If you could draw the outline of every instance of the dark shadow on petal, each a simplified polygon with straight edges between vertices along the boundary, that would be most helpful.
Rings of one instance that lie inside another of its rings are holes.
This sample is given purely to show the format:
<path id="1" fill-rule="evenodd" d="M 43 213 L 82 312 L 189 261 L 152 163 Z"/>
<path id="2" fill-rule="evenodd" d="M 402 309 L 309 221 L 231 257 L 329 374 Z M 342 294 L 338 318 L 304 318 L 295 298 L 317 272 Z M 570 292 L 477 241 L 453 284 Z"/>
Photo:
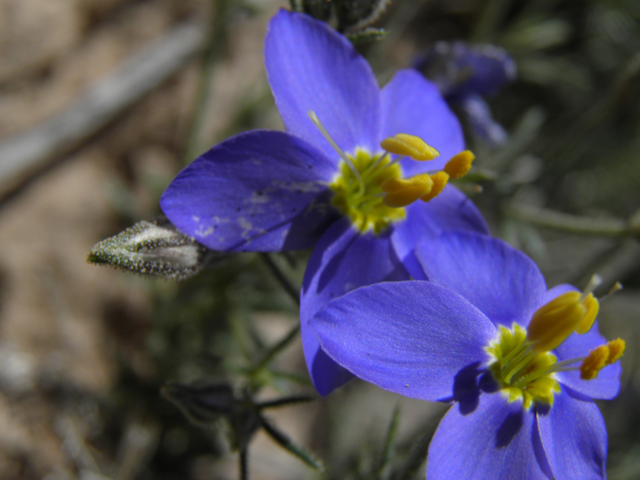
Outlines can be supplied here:
<path id="1" fill-rule="evenodd" d="M 357 237 L 353 236 L 348 243 L 343 249 L 340 253 L 331 258 L 331 260 L 327 263 L 318 280 L 318 292 L 323 291 L 335 276 L 347 253 L 350 247 Z"/>
<path id="2" fill-rule="evenodd" d="M 536 414 L 539 415 L 545 416 L 549 413 L 551 409 L 551 405 L 544 403 L 536 403 L 535 408 Z"/>
<path id="3" fill-rule="evenodd" d="M 413 249 L 403 258 L 402 262 L 405 267 L 409 272 L 414 280 L 421 280 L 428 281 L 429 279 L 417 257 L 415 253 L 415 249 Z"/>
<path id="4" fill-rule="evenodd" d="M 453 396 L 440 399 L 438 401 L 450 403 L 456 401 L 459 405 L 459 410 L 462 415 L 467 415 L 474 412 L 478 408 L 480 395 L 484 393 L 494 393 L 499 390 L 499 386 L 490 372 L 483 367 L 481 368 L 482 363 L 478 361 L 467 366 L 458 371 L 454 378 L 453 387 Z"/>
<path id="5" fill-rule="evenodd" d="M 291 227 L 286 236 L 282 249 L 283 251 L 300 249 L 300 237 L 305 236 L 314 237 L 317 241 L 328 228 L 341 217 L 340 211 L 331 205 L 332 191 L 328 190 L 321 193 L 306 206 L 302 210 L 291 222 Z M 312 229 L 309 225 L 313 225 Z"/>
<path id="6" fill-rule="evenodd" d="M 487 370 L 488 371 L 484 371 L 479 380 L 479 388 L 485 393 L 495 393 L 500 389 L 500 385 L 496 381 L 491 372 Z"/>
<path id="7" fill-rule="evenodd" d="M 330 204 L 331 192 L 324 191 L 306 205 L 302 204 L 300 208 L 301 211 L 294 216 L 286 219 L 250 236 L 243 240 L 225 249 L 225 251 L 235 252 L 256 251 L 290 251 L 313 247 L 328 228 L 341 217 L 340 212 Z M 282 230 L 281 236 L 271 239 L 270 235 L 288 225 L 288 230 Z M 264 242 L 264 237 L 270 237 L 269 242 Z M 282 244 L 278 246 L 279 238 L 283 238 Z M 262 244 L 256 247 L 258 243 Z"/>
<path id="8" fill-rule="evenodd" d="M 376 282 L 391 281 L 400 281 L 408 279 L 408 273 L 400 261 L 389 238 L 389 233 L 384 233 L 369 241 L 372 242 L 383 242 L 386 247 L 386 252 L 379 248 L 382 243 L 376 243 L 377 247 L 368 255 L 361 252 L 353 252 L 352 245 L 358 238 L 360 234 L 356 232 L 342 250 L 329 260 L 320 274 L 316 294 L 321 294 L 327 287 L 333 283 L 334 278 L 338 275 L 345 277 L 345 282 L 350 284 L 349 288 L 344 288 L 339 291 L 329 292 L 331 298 L 345 294 L 350 290 Z M 345 268 L 344 261 L 352 262 L 352 272 Z M 359 283 L 362 279 L 367 277 L 375 280 L 365 283 Z M 346 228 L 354 228 L 345 222 Z M 360 273 L 352 273 L 356 268 Z M 310 271 L 304 275 L 309 276 Z M 362 275 L 363 271 L 367 275 Z M 369 233 L 365 235 L 373 235 Z"/>
<path id="9" fill-rule="evenodd" d="M 461 415 L 467 415 L 476 410 L 479 404 L 479 399 L 481 392 L 479 384 L 479 378 L 483 373 L 485 369 L 480 369 L 481 362 L 478 361 L 463 368 L 455 375 L 453 387 L 453 401 L 458 402 Z"/>
<path id="10" fill-rule="evenodd" d="M 496 436 L 496 448 L 503 448 L 509 445 L 523 426 L 523 409 L 508 415 L 498 430 Z"/>

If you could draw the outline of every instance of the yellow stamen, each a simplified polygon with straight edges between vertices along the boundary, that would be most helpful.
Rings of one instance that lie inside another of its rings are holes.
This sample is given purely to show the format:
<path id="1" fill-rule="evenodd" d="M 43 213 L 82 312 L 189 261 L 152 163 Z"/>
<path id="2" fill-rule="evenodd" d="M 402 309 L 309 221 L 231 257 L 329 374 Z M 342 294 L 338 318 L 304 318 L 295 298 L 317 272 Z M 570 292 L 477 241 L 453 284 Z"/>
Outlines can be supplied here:
<path id="1" fill-rule="evenodd" d="M 439 152 L 434 148 L 429 145 L 420 138 L 412 135 L 400 133 L 386 139 L 380 143 L 381 148 L 390 153 L 403 156 L 407 156 L 418 161 L 432 160 L 438 156 L 439 156 Z"/>
<path id="2" fill-rule="evenodd" d="M 610 348 L 606 345 L 602 345 L 592 350 L 591 350 L 580 366 L 581 379 L 586 380 L 590 380 L 596 378 L 600 370 L 605 366 L 610 354 Z"/>
<path id="3" fill-rule="evenodd" d="M 576 333 L 581 334 L 587 333 L 591 328 L 597 316 L 599 309 L 599 301 L 594 297 L 592 293 L 589 293 L 582 301 L 583 305 L 586 307 L 587 311 L 582 319 L 575 329 Z"/>
<path id="4" fill-rule="evenodd" d="M 528 333 L 527 338 L 533 345 L 534 351 L 550 351 L 559 345 L 575 331 L 579 333 L 585 333 L 590 329 L 598 310 L 598 303 L 591 293 L 585 296 L 577 292 L 566 292 L 539 308 L 533 315 L 532 319 L 527 328 Z"/>
<path id="5" fill-rule="evenodd" d="M 421 174 L 406 179 L 398 178 L 391 178 L 384 182 L 382 189 L 385 194 L 383 198 L 384 204 L 390 207 L 404 207 L 416 201 L 417 199 L 426 194 L 432 189 L 433 182 L 429 174 Z"/>
<path id="6" fill-rule="evenodd" d="M 499 326 L 499 336 L 486 347 L 486 351 L 495 361 L 489 365 L 489 369 L 502 391 L 507 397 L 509 402 L 522 400 L 524 408 L 528 410 L 535 403 L 543 403 L 552 406 L 554 394 L 560 391 L 557 381 L 550 375 L 557 360 L 555 356 L 548 352 L 532 352 L 526 336 L 526 330 L 515 323 L 510 330 L 504 326 Z"/>
<path id="7" fill-rule="evenodd" d="M 401 133 L 381 141 L 381 147 L 387 151 L 374 156 L 357 148 L 355 155 L 348 155 L 340 150 L 314 113 L 309 111 L 309 117 L 334 148 L 343 161 L 339 167 L 339 173 L 333 180 L 330 186 L 334 193 L 332 204 L 339 208 L 362 232 L 373 228 L 375 233 L 379 233 L 391 223 L 406 217 L 403 208 L 418 200 L 430 201 L 442 192 L 450 177 L 446 170 L 450 171 L 457 178 L 465 174 L 474 157 L 470 151 L 461 152 L 449 161 L 445 170 L 420 174 L 403 180 L 400 162 L 407 157 L 420 161 L 431 160 L 439 155 L 438 151 L 416 136 Z M 389 154 L 394 154 L 395 158 L 391 159 Z"/>
<path id="8" fill-rule="evenodd" d="M 467 174 L 471 167 L 472 162 L 475 158 L 474 154 L 468 150 L 464 150 L 453 157 L 448 161 L 443 170 L 453 179 L 457 179 L 462 177 Z"/>
<path id="9" fill-rule="evenodd" d="M 440 171 L 430 176 L 433 183 L 432 187 L 430 191 L 424 195 L 420 197 L 421 200 L 427 202 L 431 200 L 441 193 L 446 185 L 449 179 L 449 175 L 445 171 Z"/>
<path id="10" fill-rule="evenodd" d="M 609 350 L 609 355 L 606 361 L 606 365 L 610 365 L 618 360 L 623 354 L 625 350 L 626 345 L 624 340 L 619 338 L 608 342 L 607 346 Z"/>

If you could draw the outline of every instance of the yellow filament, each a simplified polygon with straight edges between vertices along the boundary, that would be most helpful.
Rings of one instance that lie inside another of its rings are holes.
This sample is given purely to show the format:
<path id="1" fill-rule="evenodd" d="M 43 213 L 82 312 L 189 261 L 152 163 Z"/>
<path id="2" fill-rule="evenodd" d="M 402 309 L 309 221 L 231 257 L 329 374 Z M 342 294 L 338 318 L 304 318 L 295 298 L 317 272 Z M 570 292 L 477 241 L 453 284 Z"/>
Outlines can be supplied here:
<path id="1" fill-rule="evenodd" d="M 459 153 L 450 159 L 444 167 L 444 171 L 453 179 L 457 179 L 462 177 L 466 175 L 470 169 L 472 163 L 475 158 L 474 154 L 470 150 L 466 150 Z"/>
<path id="2" fill-rule="evenodd" d="M 433 182 L 429 174 L 421 174 L 406 179 L 396 178 L 389 179 L 382 185 L 382 189 L 385 194 L 383 198 L 384 204 L 390 207 L 404 207 L 416 201 L 417 199 L 426 194 L 432 189 Z"/>
<path id="3" fill-rule="evenodd" d="M 438 156 L 439 156 L 439 152 L 434 148 L 429 145 L 420 138 L 412 135 L 400 133 L 386 139 L 380 143 L 381 148 L 390 153 L 403 156 L 407 156 L 418 161 L 432 160 Z"/>
<path id="4" fill-rule="evenodd" d="M 446 185 L 449 179 L 449 175 L 445 171 L 440 171 L 430 176 L 433 183 L 432 187 L 430 191 L 424 195 L 420 197 L 421 200 L 427 202 L 431 200 L 441 193 Z"/>

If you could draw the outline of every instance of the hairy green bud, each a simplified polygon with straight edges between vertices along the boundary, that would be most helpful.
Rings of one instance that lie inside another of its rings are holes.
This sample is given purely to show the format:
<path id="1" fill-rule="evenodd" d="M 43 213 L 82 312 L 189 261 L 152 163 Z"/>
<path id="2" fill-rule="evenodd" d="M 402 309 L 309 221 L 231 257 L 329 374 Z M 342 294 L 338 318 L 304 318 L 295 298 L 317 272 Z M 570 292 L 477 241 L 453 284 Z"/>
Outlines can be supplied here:
<path id="1" fill-rule="evenodd" d="M 142 221 L 114 236 L 103 240 L 92 247 L 87 259 L 89 263 L 111 266 L 140 274 L 180 280 L 187 278 L 199 272 L 202 268 L 215 262 L 225 256 L 225 254 L 207 249 L 192 238 L 181 233 L 165 218 L 160 218 L 153 221 Z"/>

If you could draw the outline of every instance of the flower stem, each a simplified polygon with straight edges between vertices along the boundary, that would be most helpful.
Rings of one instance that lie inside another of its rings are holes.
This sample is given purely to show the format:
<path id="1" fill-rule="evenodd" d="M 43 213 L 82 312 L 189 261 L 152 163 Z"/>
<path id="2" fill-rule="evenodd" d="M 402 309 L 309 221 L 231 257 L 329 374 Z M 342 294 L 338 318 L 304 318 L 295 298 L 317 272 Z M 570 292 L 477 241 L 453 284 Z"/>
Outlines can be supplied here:
<path id="1" fill-rule="evenodd" d="M 538 226 L 571 233 L 601 236 L 618 237 L 632 236 L 640 239 L 640 212 L 635 214 L 627 221 L 619 219 L 584 217 L 563 213 L 548 209 L 534 207 L 521 204 L 513 204 L 506 209 L 505 216 Z"/>
<path id="2" fill-rule="evenodd" d="M 304 395 L 293 395 L 295 396 L 283 397 L 275 400 L 267 401 L 256 403 L 256 406 L 260 409 L 276 408 L 284 406 L 309 402 L 313 401 L 320 398 L 316 396 Z"/>
<path id="3" fill-rule="evenodd" d="M 428 450 L 435 428 L 435 427 L 421 437 L 414 445 L 408 457 L 401 466 L 395 473 L 392 480 L 401 480 L 414 477 L 426 457 Z"/>
<path id="4" fill-rule="evenodd" d="M 288 346 L 291 342 L 297 338 L 300 332 L 300 325 L 298 324 L 291 329 L 287 335 L 276 344 L 268 350 L 260 361 L 252 368 L 252 372 L 255 372 L 266 366 L 273 358 Z"/>
<path id="5" fill-rule="evenodd" d="M 248 480 L 248 446 L 246 445 L 241 447 L 239 454 L 239 460 L 240 480 Z"/>
<path id="6" fill-rule="evenodd" d="M 279 282 L 295 304 L 299 306 L 300 305 L 299 292 L 297 288 L 293 286 L 291 282 L 280 269 L 268 253 L 261 253 L 260 256 L 264 262 Z"/>

